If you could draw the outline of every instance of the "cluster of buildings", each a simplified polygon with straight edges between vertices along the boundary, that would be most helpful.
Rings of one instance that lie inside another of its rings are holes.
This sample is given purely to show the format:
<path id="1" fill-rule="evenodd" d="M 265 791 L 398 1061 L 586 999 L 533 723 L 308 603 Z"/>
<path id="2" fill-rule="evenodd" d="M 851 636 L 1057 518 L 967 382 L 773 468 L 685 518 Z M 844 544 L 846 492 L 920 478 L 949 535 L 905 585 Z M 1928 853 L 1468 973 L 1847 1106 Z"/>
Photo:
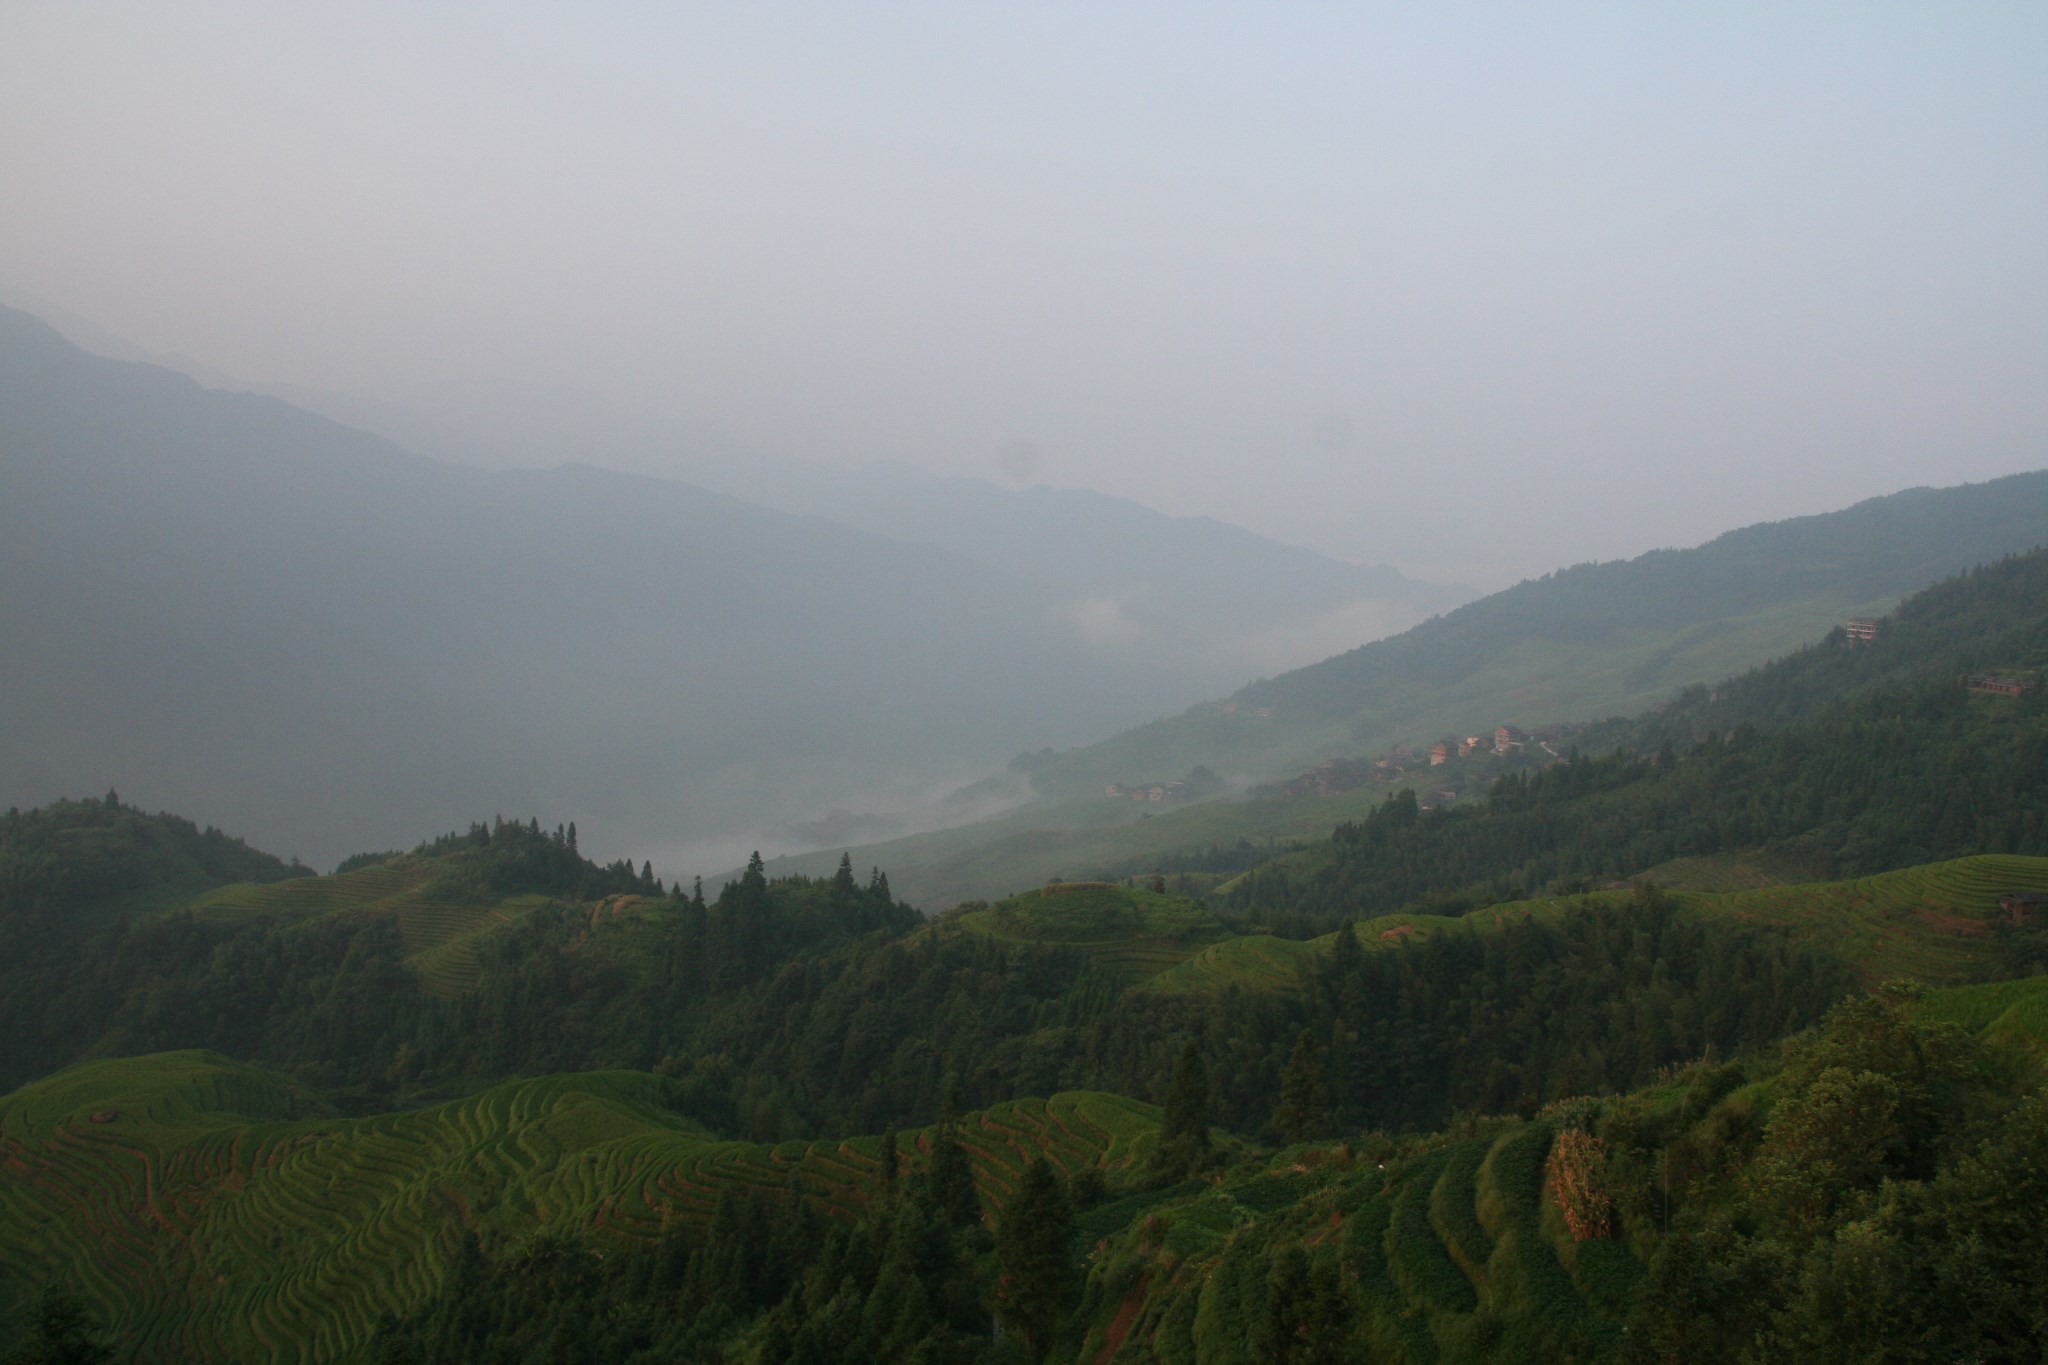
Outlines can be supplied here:
<path id="1" fill-rule="evenodd" d="M 1126 798 L 1140 802 L 1163 803 L 1172 800 L 1186 799 L 1190 794 L 1187 790 L 1189 784 L 1179 779 L 1161 782 L 1128 785 L 1113 783 L 1107 785 L 1105 795 L 1110 798 Z"/>
<path id="2" fill-rule="evenodd" d="M 1541 743 L 1541 739 L 1511 724 L 1501 724 L 1490 734 L 1474 734 L 1459 738 L 1447 738 L 1432 745 L 1429 751 L 1430 766 L 1439 766 L 1454 756 L 1464 757 L 1476 752 L 1489 752 L 1497 756 L 1506 756 L 1532 742 Z"/>
<path id="3" fill-rule="evenodd" d="M 2006 675 L 1981 673 L 1968 676 L 1967 685 L 1971 693 L 2017 697 L 2034 685 L 2027 680 Z"/>
<path id="4" fill-rule="evenodd" d="M 1415 760 L 1414 752 L 1404 746 L 1379 759 L 1343 758 L 1328 760 L 1308 772 L 1287 781 L 1267 784 L 1255 789 L 1257 795 L 1297 797 L 1338 794 L 1356 789 L 1374 781 L 1390 783 L 1405 773 Z"/>
<path id="5" fill-rule="evenodd" d="M 1212 795 L 1221 790 L 1224 784 L 1213 771 L 1204 765 L 1197 765 L 1181 779 L 1129 784 L 1112 782 L 1106 786 L 1105 795 L 1112 799 L 1128 799 L 1135 802 L 1166 803 L 1197 800 Z"/>

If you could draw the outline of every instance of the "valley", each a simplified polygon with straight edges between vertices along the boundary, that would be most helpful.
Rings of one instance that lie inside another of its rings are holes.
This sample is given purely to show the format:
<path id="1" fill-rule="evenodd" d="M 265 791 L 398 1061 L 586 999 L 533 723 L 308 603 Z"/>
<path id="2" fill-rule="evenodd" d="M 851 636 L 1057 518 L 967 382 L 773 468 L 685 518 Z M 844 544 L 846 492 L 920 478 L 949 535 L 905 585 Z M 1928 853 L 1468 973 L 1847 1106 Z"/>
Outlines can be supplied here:
<path id="1" fill-rule="evenodd" d="M 2048 475 L 1897 497 L 1525 583 L 1375 643 L 1088 746 L 1034 748 L 956 801 L 1023 800 L 997 818 L 685 880 L 608 833 L 593 858 L 576 823 L 501 812 L 413 841 L 383 833 L 325 873 L 116 793 L 11 807 L 0 820 L 0 1332 L 26 1350 L 88 1324 L 134 1361 L 1175 1361 L 1735 1360 L 1760 1341 L 1783 1358 L 1858 1354 L 1906 1330 L 1960 1358 L 1996 1358 L 2044 1328 L 2022 1272 L 2040 1248 L 2038 1149 L 2048 1034 L 2048 550 L 2034 549 Z M 1830 1307 L 1857 1285 L 1880 1307 L 1859 1316 Z"/>

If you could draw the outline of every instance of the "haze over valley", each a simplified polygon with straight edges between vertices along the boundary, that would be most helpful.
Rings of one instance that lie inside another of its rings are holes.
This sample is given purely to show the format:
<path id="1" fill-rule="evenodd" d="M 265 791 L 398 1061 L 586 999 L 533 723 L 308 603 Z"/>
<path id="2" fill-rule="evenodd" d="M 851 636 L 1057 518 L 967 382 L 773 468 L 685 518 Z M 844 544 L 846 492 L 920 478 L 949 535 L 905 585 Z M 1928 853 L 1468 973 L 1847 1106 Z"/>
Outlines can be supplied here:
<path id="1" fill-rule="evenodd" d="M 479 7 L 109 3 L 0 8 L 0 1365 L 246 1361 L 277 1365 L 1720 1365 L 2041 1360 L 2048 1326 L 2048 384 L 2048 9 L 1949 5 L 1250 7 L 766 3 Z"/>

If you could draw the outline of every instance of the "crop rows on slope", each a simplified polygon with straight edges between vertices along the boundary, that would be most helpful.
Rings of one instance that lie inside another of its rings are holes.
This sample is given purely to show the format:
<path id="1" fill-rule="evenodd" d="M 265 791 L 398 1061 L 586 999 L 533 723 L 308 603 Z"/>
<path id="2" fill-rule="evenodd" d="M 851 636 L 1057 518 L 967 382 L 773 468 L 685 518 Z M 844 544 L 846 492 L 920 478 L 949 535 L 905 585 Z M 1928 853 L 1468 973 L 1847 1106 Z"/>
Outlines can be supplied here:
<path id="1" fill-rule="evenodd" d="M 2048 892 L 2048 859 L 2013 855 L 1984 855 L 1880 874 L 1850 882 L 1785 884 L 1731 892 L 1680 892 L 1685 902 L 1705 914 L 1781 928 L 1844 959 L 1869 985 L 1900 974 L 1938 984 L 1967 980 L 1983 971 L 1994 948 L 2000 896 L 2009 891 Z M 1213 992 L 1235 986 L 1252 990 L 1289 990 L 1299 986 L 1301 969 L 1332 950 L 1334 933 L 1303 943 L 1249 935 L 1211 944 L 1145 983 L 1147 989 L 1165 992 Z M 1504 903 L 1476 910 L 1461 918 L 1398 914 L 1362 921 L 1354 930 L 1366 951 L 1395 948 L 1410 940 L 1458 928 L 1482 932 L 1509 920 L 1556 921 L 1573 903 L 1616 905 L 1633 893 L 1623 890 Z"/>
<path id="2" fill-rule="evenodd" d="M 1981 970 L 1992 949 L 2001 893 L 2009 891 L 2048 891 L 2048 859 L 2007 855 L 1986 855 L 1899 870 L 1849 882 L 1779 887 L 1696 898 L 1705 908 L 1751 922 L 1778 925 L 1833 951 L 1858 968 L 1867 983 L 1902 974 L 1934 982 L 1958 982 Z"/>
<path id="3" fill-rule="evenodd" d="M 1102 883 L 1052 885 L 960 916 L 951 922 L 966 930 L 1003 941 L 1069 948 L 1086 954 L 1092 961 L 1130 980 L 1142 980 L 1182 962 L 1223 933 L 1220 924 L 1200 906 L 1174 897 Z"/>
<path id="4" fill-rule="evenodd" d="M 396 914 L 402 943 L 406 950 L 405 965 L 414 972 L 430 992 L 448 999 L 473 990 L 480 981 L 482 969 L 477 947 L 478 938 L 515 917 L 508 907 L 501 905 L 437 905 L 416 903 L 401 906 Z"/>
<path id="5" fill-rule="evenodd" d="M 1297 986 L 1302 965 L 1317 956 L 1317 949 L 1310 943 L 1252 934 L 1209 945 L 1189 959 L 1159 973 L 1145 984 L 1149 990 L 1164 992 L 1199 992 L 1220 990 L 1235 985 L 1252 990 L 1285 990 Z"/>
<path id="6" fill-rule="evenodd" d="M 290 921 L 344 913 L 393 916 L 397 925 L 407 965 L 434 994 L 450 998 L 474 989 L 482 973 L 476 945 L 481 936 L 546 902 L 546 897 L 531 895 L 491 902 L 453 901 L 428 898 L 437 865 L 426 859 L 402 858 L 336 875 L 296 879 L 270 884 L 239 884 L 217 889 L 191 903 L 195 913 L 204 917 L 243 919 L 269 915 Z"/>
<path id="7" fill-rule="evenodd" d="M 831 1214 L 858 1214 L 881 1188 L 880 1150 L 875 1138 L 759 1145 L 711 1140 L 664 1115 L 654 1078 L 611 1072 L 513 1083 L 426 1110 L 354 1120 L 244 1119 L 237 1105 L 274 1113 L 280 1104 L 267 1085 L 204 1053 L 99 1065 L 116 1078 L 156 1062 L 163 1083 L 134 1094 L 116 1120 L 90 1122 L 91 1087 L 64 1082 L 28 1087 L 0 1106 L 0 1289 L 19 1301 L 49 1273 L 65 1274 L 107 1309 L 115 1330 L 159 1355 L 198 1358 L 249 1352 L 278 1361 L 334 1356 L 364 1342 L 382 1313 L 402 1313 L 433 1293 L 445 1272 L 446 1253 L 468 1231 L 498 1249 L 539 1231 L 586 1231 L 646 1239 L 674 1222 L 709 1219 L 723 1191 L 781 1200 L 795 1189 Z M 1155 1124 L 1146 1107 L 1105 1095 L 1065 1094 L 1048 1101 L 1016 1101 L 962 1120 L 984 1198 L 999 1204 L 1030 1153 L 1042 1150 L 1064 1169 L 1137 1161 Z M 914 1167 L 922 1135 L 912 1134 L 904 1155 Z"/>
<path id="8" fill-rule="evenodd" d="M 211 891 L 191 903 L 195 914 L 211 918 L 251 918 L 262 915 L 301 918 L 347 911 L 381 908 L 414 891 L 432 877 L 435 868 L 427 861 L 402 859 L 337 875 L 298 878 L 267 884 L 238 883 Z"/>

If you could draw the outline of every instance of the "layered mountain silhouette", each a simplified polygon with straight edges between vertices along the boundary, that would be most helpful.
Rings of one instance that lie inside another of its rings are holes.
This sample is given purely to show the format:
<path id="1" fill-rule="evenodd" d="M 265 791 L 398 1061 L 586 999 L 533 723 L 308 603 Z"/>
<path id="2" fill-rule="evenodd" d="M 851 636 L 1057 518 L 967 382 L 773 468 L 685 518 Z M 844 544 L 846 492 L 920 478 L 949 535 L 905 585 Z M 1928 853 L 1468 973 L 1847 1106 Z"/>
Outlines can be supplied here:
<path id="1" fill-rule="evenodd" d="M 0 632 L 0 802 L 25 804 L 117 786 L 135 800 L 176 807 L 319 863 L 506 808 L 579 818 L 601 848 L 669 849 L 722 835 L 737 840 L 850 802 L 902 806 L 1027 747 L 1078 740 L 1183 706 L 1214 684 L 1187 669 L 1187 650 L 1160 651 L 1089 616 L 1099 592 L 927 543 L 761 506 L 695 485 L 574 465 L 492 473 L 424 457 L 274 398 L 215 390 L 160 367 L 89 355 L 28 314 L 0 311 Z M 1323 559 L 1330 582 L 1402 586 Z M 1344 606 L 1344 587 L 1318 601 Z"/>

